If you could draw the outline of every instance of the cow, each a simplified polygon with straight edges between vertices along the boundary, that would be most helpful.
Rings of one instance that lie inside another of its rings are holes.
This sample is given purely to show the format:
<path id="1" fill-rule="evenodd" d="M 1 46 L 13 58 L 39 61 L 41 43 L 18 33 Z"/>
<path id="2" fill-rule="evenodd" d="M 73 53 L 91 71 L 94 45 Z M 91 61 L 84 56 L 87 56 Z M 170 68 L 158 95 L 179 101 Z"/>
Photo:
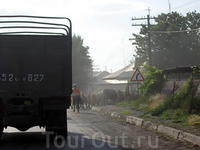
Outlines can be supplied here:
<path id="1" fill-rule="evenodd" d="M 102 92 L 98 92 L 96 95 L 96 105 L 98 106 L 102 105 L 103 95 L 103 90 Z"/>
<path id="2" fill-rule="evenodd" d="M 78 114 L 79 113 L 81 100 L 81 97 L 77 95 L 76 96 L 75 95 L 71 96 L 71 107 L 75 113 L 75 109 L 77 109 Z"/>
<path id="3" fill-rule="evenodd" d="M 109 102 L 109 100 L 113 101 L 110 103 L 115 104 L 117 97 L 117 92 L 115 90 L 111 89 L 107 89 L 103 90 L 103 104 L 105 105 L 111 102 Z"/>
<path id="4" fill-rule="evenodd" d="M 91 107 L 96 105 L 96 94 L 90 94 L 89 101 L 90 101 L 90 105 Z"/>
<path id="5" fill-rule="evenodd" d="M 120 102 L 121 102 L 125 100 L 125 92 L 121 91 L 122 90 L 117 90 L 117 100 L 115 101 Z"/>
<path id="6" fill-rule="evenodd" d="M 81 99 L 80 107 L 84 109 L 85 108 L 87 108 L 87 99 L 86 95 L 82 94 L 80 95 Z"/>

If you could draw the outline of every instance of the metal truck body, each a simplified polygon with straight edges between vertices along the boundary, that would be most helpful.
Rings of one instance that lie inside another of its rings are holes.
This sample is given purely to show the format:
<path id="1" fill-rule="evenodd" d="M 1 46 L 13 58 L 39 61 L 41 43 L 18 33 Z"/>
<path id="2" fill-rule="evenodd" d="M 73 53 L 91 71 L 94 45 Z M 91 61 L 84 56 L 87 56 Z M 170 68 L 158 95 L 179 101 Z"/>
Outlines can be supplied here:
<path id="1" fill-rule="evenodd" d="M 0 16 L 0 93 L 0 133 L 2 134 L 4 128 L 8 126 L 14 127 L 22 131 L 25 131 L 34 126 L 46 127 L 46 131 L 54 131 L 55 134 L 67 136 L 67 115 L 66 109 L 68 109 L 71 103 L 70 100 L 72 76 L 72 59 L 71 55 L 72 51 L 71 21 L 67 18 L 51 17 L 25 16 Z M 59 20 L 67 20 L 70 25 L 55 23 Z M 54 22 L 49 23 L 50 20 Z"/>

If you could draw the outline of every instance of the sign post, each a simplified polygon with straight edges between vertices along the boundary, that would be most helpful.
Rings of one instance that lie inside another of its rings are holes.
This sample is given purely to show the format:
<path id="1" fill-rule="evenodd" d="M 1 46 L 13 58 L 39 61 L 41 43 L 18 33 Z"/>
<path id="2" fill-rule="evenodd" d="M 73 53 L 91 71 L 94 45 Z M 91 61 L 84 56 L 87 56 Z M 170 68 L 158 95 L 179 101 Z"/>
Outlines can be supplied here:
<path id="1" fill-rule="evenodd" d="M 138 90 L 138 81 L 144 81 L 144 77 L 143 76 L 139 70 L 138 68 L 137 68 L 130 79 L 130 81 L 137 81 L 137 92 Z"/>

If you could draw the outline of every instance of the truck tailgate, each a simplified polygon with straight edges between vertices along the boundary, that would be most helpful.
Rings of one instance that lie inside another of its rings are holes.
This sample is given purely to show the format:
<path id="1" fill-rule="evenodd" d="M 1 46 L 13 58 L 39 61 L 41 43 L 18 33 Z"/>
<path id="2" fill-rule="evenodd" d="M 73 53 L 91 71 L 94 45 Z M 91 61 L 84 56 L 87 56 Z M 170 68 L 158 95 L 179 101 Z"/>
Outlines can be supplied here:
<path id="1" fill-rule="evenodd" d="M 71 86 L 71 64 L 66 62 L 71 62 L 71 55 L 68 46 L 64 40 L 68 40 L 64 37 L 56 37 L 52 36 L 48 37 L 34 36 L 26 36 L 1 36 L 0 71 L 0 90 L 6 91 L 21 92 L 31 91 L 34 93 L 44 93 L 46 94 L 60 92 L 66 92 L 65 89 L 71 89 L 70 84 Z"/>

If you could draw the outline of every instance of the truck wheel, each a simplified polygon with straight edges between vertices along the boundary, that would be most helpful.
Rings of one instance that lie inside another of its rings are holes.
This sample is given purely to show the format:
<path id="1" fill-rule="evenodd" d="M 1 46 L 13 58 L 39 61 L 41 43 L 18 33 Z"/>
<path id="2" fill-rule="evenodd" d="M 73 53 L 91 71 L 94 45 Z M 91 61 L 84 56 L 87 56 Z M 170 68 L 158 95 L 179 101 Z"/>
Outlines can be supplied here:
<path id="1" fill-rule="evenodd" d="M 57 131 L 57 136 L 61 136 L 65 139 L 67 139 L 67 129 L 60 129 L 58 130 Z"/>
<path id="2" fill-rule="evenodd" d="M 67 138 L 67 114 L 66 110 L 60 110 L 63 112 L 61 113 L 63 117 L 62 120 L 62 124 L 59 125 L 62 125 L 59 127 L 61 128 L 57 130 L 57 135 L 63 136 L 66 140 Z"/>
<path id="3" fill-rule="evenodd" d="M 51 113 L 46 113 L 47 120 L 45 121 L 50 122 L 46 124 L 46 132 L 52 132 L 48 134 L 50 135 L 50 140 L 54 140 L 56 136 L 60 136 L 64 137 L 65 140 L 67 137 L 67 114 L 66 110 L 55 110 L 51 111 Z M 61 116 L 59 117 L 54 117 L 56 116 Z M 51 133 L 53 132 L 54 134 Z"/>
<path id="4" fill-rule="evenodd" d="M 56 132 L 52 129 L 50 127 L 46 126 L 46 131 L 47 133 L 50 132 L 49 134 L 50 138 L 49 136 L 51 142 L 52 141 L 53 141 L 56 135 Z M 53 135 L 52 133 L 53 131 Z"/>

